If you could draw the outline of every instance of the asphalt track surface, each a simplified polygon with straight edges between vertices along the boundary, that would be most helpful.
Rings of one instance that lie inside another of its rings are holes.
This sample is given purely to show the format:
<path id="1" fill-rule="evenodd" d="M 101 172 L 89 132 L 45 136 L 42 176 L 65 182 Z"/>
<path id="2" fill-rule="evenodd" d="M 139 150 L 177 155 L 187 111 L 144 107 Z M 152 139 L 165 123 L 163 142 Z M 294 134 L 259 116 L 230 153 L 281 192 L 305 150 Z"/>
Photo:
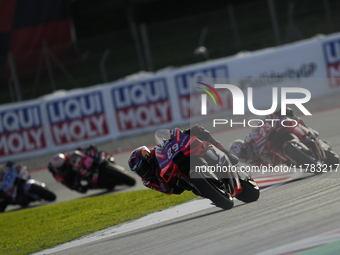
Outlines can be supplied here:
<path id="1" fill-rule="evenodd" d="M 54 253 L 62 255 L 111 254 L 229 254 L 254 254 L 268 250 L 329 231 L 340 228 L 340 176 L 338 172 L 320 174 L 319 175 L 309 174 L 305 177 L 268 190 L 262 193 L 260 198 L 256 203 L 245 204 L 239 201 L 235 201 L 235 205 L 233 209 L 226 211 L 215 208 L 211 208 L 178 218 L 116 236 L 89 243 Z M 305 122 L 310 126 L 319 131 L 321 138 L 330 142 L 336 152 L 340 155 L 340 145 L 339 126 L 340 108 L 316 113 L 311 117 L 304 118 Z M 55 182 L 46 171 L 39 171 L 32 174 L 33 178 L 46 182 L 49 187 L 58 194 L 58 198 L 56 202 L 83 197 L 75 192 L 69 191 Z M 215 133 L 214 137 L 225 145 L 229 145 L 235 138 L 243 138 L 249 130 L 245 129 L 235 129 L 237 130 Z M 117 163 L 121 164 L 127 167 L 125 163 L 129 153 L 122 152 L 116 156 Z M 143 187 L 139 181 L 135 189 Z"/>
<path id="2" fill-rule="evenodd" d="M 128 233 L 113 237 L 104 239 L 58 252 L 52 254 L 66 255 L 107 254 L 218 254 L 255 254 L 269 249 L 332 230 L 340 227 L 340 195 L 338 177 L 331 179 L 331 175 L 327 174 L 327 178 L 312 177 L 277 187 L 262 193 L 259 201 L 247 205 L 236 200 L 235 206 L 232 210 L 224 211 L 217 208 L 208 209 L 186 216 Z"/>

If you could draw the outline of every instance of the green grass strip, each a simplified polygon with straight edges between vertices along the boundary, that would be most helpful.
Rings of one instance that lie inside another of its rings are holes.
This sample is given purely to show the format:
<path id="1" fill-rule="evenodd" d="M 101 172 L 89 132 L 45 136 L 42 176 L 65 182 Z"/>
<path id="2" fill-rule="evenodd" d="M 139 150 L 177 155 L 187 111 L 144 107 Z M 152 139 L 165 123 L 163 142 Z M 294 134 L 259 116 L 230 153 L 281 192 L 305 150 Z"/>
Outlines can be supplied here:
<path id="1" fill-rule="evenodd" d="M 168 208 L 172 206 L 177 205 L 195 198 L 194 194 L 190 192 L 185 192 L 180 195 L 167 195 L 150 190 L 143 190 L 124 193 L 112 194 L 81 199 L 44 206 L 9 212 L 0 214 L 0 254 L 28 254 L 61 244 L 91 233 L 97 231 L 131 220 L 137 219 L 148 214 Z"/>
<path id="2" fill-rule="evenodd" d="M 340 241 L 338 241 L 333 243 L 320 246 L 320 247 L 315 248 L 299 253 L 296 254 L 300 255 L 321 255 L 319 254 L 326 255 L 331 255 L 340 254 Z"/>

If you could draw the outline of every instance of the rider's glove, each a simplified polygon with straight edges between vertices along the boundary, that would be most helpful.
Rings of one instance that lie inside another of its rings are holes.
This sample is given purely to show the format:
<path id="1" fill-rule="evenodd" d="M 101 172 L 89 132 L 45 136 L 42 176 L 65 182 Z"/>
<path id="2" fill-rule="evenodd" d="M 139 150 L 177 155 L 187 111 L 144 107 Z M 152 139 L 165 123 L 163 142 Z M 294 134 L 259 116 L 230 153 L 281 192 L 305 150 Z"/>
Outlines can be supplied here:
<path id="1" fill-rule="evenodd" d="M 192 136 L 196 136 L 199 139 L 203 141 L 209 141 L 211 140 L 211 136 L 209 132 L 202 127 L 201 127 L 196 124 L 196 125 L 188 129 L 183 131 L 184 134 Z"/>
<path id="2" fill-rule="evenodd" d="M 0 190 L 0 202 L 6 199 L 7 198 L 7 194 L 2 190 Z"/>
<path id="3" fill-rule="evenodd" d="M 286 116 L 290 118 L 295 119 L 296 115 L 295 117 L 293 110 L 291 108 L 287 107 L 286 110 Z M 273 114 L 277 116 L 281 116 L 281 108 L 280 108 L 273 113 Z"/>
<path id="4" fill-rule="evenodd" d="M 79 192 L 82 193 L 86 193 L 88 189 L 88 186 L 79 186 L 75 189 Z"/>
<path id="5" fill-rule="evenodd" d="M 53 174 L 54 177 L 57 173 L 53 166 L 50 164 L 48 166 L 48 171 Z"/>
<path id="6" fill-rule="evenodd" d="M 239 161 L 239 158 L 235 155 L 231 153 L 225 149 L 221 150 L 227 155 L 232 165 L 236 165 Z"/>
<path id="7" fill-rule="evenodd" d="M 15 163 L 11 161 L 7 161 L 6 164 L 7 167 L 12 167 L 14 164 Z"/>

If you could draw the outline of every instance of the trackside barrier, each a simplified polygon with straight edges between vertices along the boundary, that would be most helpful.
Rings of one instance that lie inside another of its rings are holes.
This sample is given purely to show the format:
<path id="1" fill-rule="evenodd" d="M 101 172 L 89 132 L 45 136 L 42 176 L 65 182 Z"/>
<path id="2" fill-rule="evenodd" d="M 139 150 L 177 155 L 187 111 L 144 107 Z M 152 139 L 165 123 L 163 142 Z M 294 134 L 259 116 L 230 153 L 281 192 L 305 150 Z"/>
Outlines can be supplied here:
<path id="1" fill-rule="evenodd" d="M 272 87 L 303 87 L 309 90 L 313 99 L 340 91 L 340 32 L 326 37 L 317 37 L 284 46 L 266 49 L 247 54 L 240 55 L 182 67 L 171 71 L 158 73 L 136 80 L 124 81 L 118 81 L 88 88 L 72 90 L 67 92 L 59 91 L 34 100 L 18 103 L 13 103 L 0 106 L 0 161 L 21 159 L 59 151 L 71 150 L 77 146 L 92 143 L 97 143 L 124 136 L 153 131 L 159 128 L 190 123 L 188 119 L 200 119 L 200 96 L 189 82 L 193 79 L 212 78 L 217 84 L 220 77 L 245 91 L 248 87 L 252 87 L 254 104 L 258 108 L 270 107 L 272 102 Z M 230 92 L 221 90 L 219 94 L 225 104 L 218 106 L 208 104 L 207 110 L 210 115 L 232 111 L 232 102 Z"/>

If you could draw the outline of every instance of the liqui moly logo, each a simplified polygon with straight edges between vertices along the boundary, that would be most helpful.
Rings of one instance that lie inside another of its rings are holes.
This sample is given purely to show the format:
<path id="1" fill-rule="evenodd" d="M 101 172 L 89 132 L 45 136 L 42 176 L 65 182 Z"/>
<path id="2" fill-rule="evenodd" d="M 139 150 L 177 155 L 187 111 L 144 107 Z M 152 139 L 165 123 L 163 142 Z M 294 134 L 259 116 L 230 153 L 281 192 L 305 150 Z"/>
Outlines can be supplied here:
<path id="1" fill-rule="evenodd" d="M 125 131 L 149 127 L 172 122 L 172 113 L 169 94 L 167 90 L 168 88 L 165 78 L 158 78 L 151 80 L 115 87 L 111 90 L 112 99 L 114 104 L 118 128 L 121 131 Z"/>
<path id="2" fill-rule="evenodd" d="M 48 114 L 50 129 L 55 145 L 61 145 L 100 137 L 108 134 L 108 126 L 103 105 L 102 96 L 100 92 L 94 92 L 61 99 L 46 103 L 46 110 Z"/>
<path id="3" fill-rule="evenodd" d="M 215 95 L 219 102 L 222 106 L 223 102 L 218 93 L 215 89 L 227 89 L 231 93 L 233 101 L 232 106 L 233 111 L 233 115 L 245 115 L 244 105 L 245 101 L 245 97 L 242 90 L 235 85 L 227 84 L 215 84 L 214 87 L 204 83 L 198 83 L 206 87 L 201 89 L 208 94 L 201 95 L 201 115 L 207 115 L 207 95 L 211 97 L 217 106 L 217 100 L 215 100 Z M 307 102 L 311 99 L 311 95 L 310 91 L 304 88 L 292 87 L 281 87 L 281 115 L 286 115 L 287 105 L 295 105 L 303 114 L 308 115 L 312 114 L 305 108 L 303 104 Z M 276 111 L 278 103 L 278 88 L 274 87 L 272 89 L 272 104 L 270 108 L 263 110 L 255 109 L 253 102 L 253 88 L 248 86 L 247 91 L 247 102 L 248 108 L 250 112 L 256 115 L 268 115 L 272 114 Z M 287 98 L 287 94 L 295 93 L 303 94 L 304 98 L 293 99 L 291 98 Z M 226 124 L 230 121 L 224 119 L 214 119 L 214 127 L 218 124 Z M 253 127 L 250 123 L 255 120 L 248 120 L 248 126 Z M 241 123 L 245 126 L 246 122 L 245 120 Z M 233 123 L 231 118 L 230 123 L 231 127 Z M 206 89 L 206 88 L 210 89 L 210 91 Z"/>
<path id="4" fill-rule="evenodd" d="M 34 104 L 27 106 L 23 107 L 11 108 L 5 109 L 0 111 L 0 157 L 9 155 L 18 154 L 30 151 L 43 150 L 46 146 L 46 142 L 43 129 L 41 113 L 39 104 Z"/>

